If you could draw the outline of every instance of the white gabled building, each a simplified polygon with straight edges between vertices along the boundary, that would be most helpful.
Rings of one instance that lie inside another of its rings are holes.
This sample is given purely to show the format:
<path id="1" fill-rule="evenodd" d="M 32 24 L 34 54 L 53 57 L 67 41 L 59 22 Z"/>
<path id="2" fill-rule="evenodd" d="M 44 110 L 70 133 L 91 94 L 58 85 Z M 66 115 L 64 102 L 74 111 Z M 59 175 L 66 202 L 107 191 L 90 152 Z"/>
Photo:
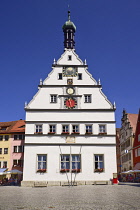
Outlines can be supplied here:
<path id="1" fill-rule="evenodd" d="M 22 186 L 47 185 L 80 184 L 95 184 L 98 182 L 111 184 L 110 180 L 113 178 L 113 173 L 117 173 L 116 162 L 116 138 L 115 115 L 115 105 L 112 104 L 103 93 L 100 80 L 97 82 L 88 71 L 88 66 L 86 62 L 81 60 L 76 53 L 74 47 L 74 35 L 76 28 L 74 24 L 70 19 L 70 12 L 68 12 L 68 21 L 63 25 L 64 39 L 64 52 L 60 58 L 52 64 L 53 69 L 45 80 L 40 82 L 38 91 L 28 105 L 27 103 L 25 107 L 26 115 L 26 130 L 25 145 L 24 168 Z"/>

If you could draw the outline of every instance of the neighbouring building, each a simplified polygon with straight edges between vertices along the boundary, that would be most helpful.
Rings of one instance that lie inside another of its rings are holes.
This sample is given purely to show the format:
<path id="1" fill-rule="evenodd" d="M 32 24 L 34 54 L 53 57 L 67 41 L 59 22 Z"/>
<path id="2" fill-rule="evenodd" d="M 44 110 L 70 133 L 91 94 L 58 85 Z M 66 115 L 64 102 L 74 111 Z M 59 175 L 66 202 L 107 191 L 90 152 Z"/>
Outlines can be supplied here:
<path id="1" fill-rule="evenodd" d="M 117 166 L 117 173 L 119 174 L 121 171 L 121 165 L 120 152 L 120 128 L 116 128 L 116 152 Z"/>
<path id="2" fill-rule="evenodd" d="M 17 120 L 19 121 L 1 122 L 0 123 L 0 168 L 6 168 L 9 170 L 13 169 L 17 169 L 21 171 L 23 170 L 23 159 L 24 155 L 23 154 L 25 131 L 25 121 L 23 120 Z"/>
<path id="3" fill-rule="evenodd" d="M 121 162 L 121 172 L 133 169 L 133 146 L 135 133 L 137 120 L 138 116 L 138 114 L 125 113 L 127 112 L 124 109 L 123 111 L 123 115 L 121 121 L 120 138 L 120 144 Z"/>
<path id="4" fill-rule="evenodd" d="M 75 43 L 74 38 L 76 27 L 70 19 L 70 12 L 68 12 L 68 19 L 63 26 L 64 38 L 64 52 L 57 61 L 54 59 L 52 70 L 48 76 L 44 81 L 40 80 L 39 90 L 30 102 L 25 106 L 26 116 L 25 145 L 23 178 L 22 186 L 50 185 L 85 184 L 106 183 L 110 184 L 113 177 L 113 173 L 117 173 L 116 162 L 116 137 L 115 114 L 115 103 L 113 104 L 109 101 L 102 91 L 100 80 L 97 82 L 88 71 L 88 66 L 85 59 L 84 63 L 75 52 Z"/>
<path id="5" fill-rule="evenodd" d="M 136 130 L 135 135 L 133 147 L 133 158 L 134 166 L 133 164 L 134 168 L 132 169 L 136 170 L 140 170 L 140 109 L 139 111 L 138 118 L 136 126 Z"/>

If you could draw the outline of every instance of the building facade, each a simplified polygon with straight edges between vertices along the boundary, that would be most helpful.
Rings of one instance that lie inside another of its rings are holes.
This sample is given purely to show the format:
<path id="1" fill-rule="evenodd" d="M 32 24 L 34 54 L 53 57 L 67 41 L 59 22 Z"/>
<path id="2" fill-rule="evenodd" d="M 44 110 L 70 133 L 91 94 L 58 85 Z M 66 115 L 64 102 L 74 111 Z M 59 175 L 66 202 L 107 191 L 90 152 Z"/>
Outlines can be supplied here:
<path id="1" fill-rule="evenodd" d="M 140 109 L 139 111 L 138 118 L 137 122 L 135 135 L 133 147 L 133 156 L 134 168 L 132 169 L 136 170 L 140 170 Z"/>
<path id="2" fill-rule="evenodd" d="M 23 120 L 17 120 L 19 121 L 4 122 L 0 122 L 0 168 L 7 168 L 8 170 L 17 169 L 21 171 L 23 171 L 23 167 L 24 147 L 25 127 L 25 121 Z"/>
<path id="3" fill-rule="evenodd" d="M 22 186 L 33 186 L 38 183 L 48 185 L 78 184 L 93 184 L 96 182 L 102 182 L 109 183 L 113 176 L 113 173 L 117 173 L 116 164 L 116 139 L 115 116 L 115 104 L 113 105 L 102 92 L 102 87 L 99 79 L 98 83 L 88 71 L 88 66 L 85 60 L 84 63 L 75 52 L 75 43 L 74 38 L 76 27 L 70 19 L 70 12 L 68 12 L 68 19 L 63 26 L 64 38 L 64 52 L 58 60 L 54 60 L 52 67 L 52 70 L 48 76 L 44 81 L 40 81 L 39 90 L 30 102 L 25 106 L 26 116 L 25 147 L 24 166 Z"/>
<path id="4" fill-rule="evenodd" d="M 121 172 L 126 171 L 133 169 L 133 146 L 135 133 L 137 120 L 138 115 L 136 114 L 126 113 L 125 109 L 124 111 L 123 109 L 123 115 L 121 121 L 122 122 L 120 132 L 120 145 L 121 163 Z"/>

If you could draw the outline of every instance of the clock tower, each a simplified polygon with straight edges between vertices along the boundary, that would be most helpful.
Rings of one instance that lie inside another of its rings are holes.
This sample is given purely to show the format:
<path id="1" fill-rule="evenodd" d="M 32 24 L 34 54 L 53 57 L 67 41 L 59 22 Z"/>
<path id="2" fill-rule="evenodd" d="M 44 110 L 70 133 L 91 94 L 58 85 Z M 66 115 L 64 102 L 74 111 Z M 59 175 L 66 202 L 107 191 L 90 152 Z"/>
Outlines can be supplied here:
<path id="1" fill-rule="evenodd" d="M 38 185 L 42 186 L 57 185 L 69 185 L 105 183 L 110 185 L 110 181 L 113 177 L 113 173 L 116 173 L 116 138 L 115 115 L 115 104 L 111 103 L 102 91 L 100 80 L 97 82 L 88 71 L 88 66 L 86 62 L 81 60 L 75 51 L 75 43 L 74 38 L 76 27 L 70 19 L 70 13 L 68 10 L 68 19 L 63 26 L 64 38 L 64 52 L 58 60 L 54 60 L 52 66 L 52 70 L 44 81 L 41 80 L 38 87 L 38 91 L 30 102 L 25 105 L 26 119 L 24 169 L 22 186 L 34 186 Z"/>

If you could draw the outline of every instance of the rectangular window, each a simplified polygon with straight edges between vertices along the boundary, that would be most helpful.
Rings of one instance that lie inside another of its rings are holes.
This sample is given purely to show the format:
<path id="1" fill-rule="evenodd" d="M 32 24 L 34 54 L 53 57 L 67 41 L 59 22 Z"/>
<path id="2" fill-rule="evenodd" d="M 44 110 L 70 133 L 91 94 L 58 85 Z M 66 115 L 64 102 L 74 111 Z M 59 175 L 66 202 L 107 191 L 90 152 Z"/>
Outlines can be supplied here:
<path id="1" fill-rule="evenodd" d="M 20 153 L 24 152 L 24 146 L 14 146 L 14 151 L 12 152 L 16 153 Z"/>
<path id="2" fill-rule="evenodd" d="M 41 172 L 39 173 L 43 172 L 41 173 L 46 172 L 47 168 L 47 155 L 43 154 L 41 155 L 37 155 L 37 172 Z"/>
<path id="3" fill-rule="evenodd" d="M 135 149 L 135 157 L 137 157 L 137 149 Z"/>
<path id="4" fill-rule="evenodd" d="M 79 125 L 72 125 L 72 132 L 75 133 L 79 133 Z"/>
<path id="5" fill-rule="evenodd" d="M 36 133 L 42 133 L 42 125 L 36 125 Z"/>
<path id="6" fill-rule="evenodd" d="M 106 125 L 99 125 L 99 133 L 106 133 Z"/>
<path id="7" fill-rule="evenodd" d="M 2 168 L 2 165 L 0 160 L 0 168 Z"/>
<path id="8" fill-rule="evenodd" d="M 25 139 L 25 135 L 23 134 L 19 134 L 21 135 L 14 135 L 14 140 L 24 140 Z"/>
<path id="9" fill-rule="evenodd" d="M 82 73 L 78 73 L 78 80 L 82 80 Z"/>
<path id="10" fill-rule="evenodd" d="M 91 95 L 84 95 L 85 101 L 85 103 L 91 103 Z"/>
<path id="11" fill-rule="evenodd" d="M 138 136 L 138 142 L 140 142 L 140 133 Z"/>
<path id="12" fill-rule="evenodd" d="M 8 154 L 8 148 L 4 148 L 4 154 Z"/>
<path id="13" fill-rule="evenodd" d="M 4 161 L 3 164 L 3 168 L 7 168 L 7 161 Z"/>
<path id="14" fill-rule="evenodd" d="M 62 155 L 61 156 L 61 161 L 60 172 L 71 172 L 69 171 L 77 173 L 81 171 L 81 155 L 77 154 L 72 155 L 66 154 L 66 155 L 64 154 Z"/>
<path id="15" fill-rule="evenodd" d="M 2 154 L 2 148 L 0 148 L 0 154 Z"/>
<path id="16" fill-rule="evenodd" d="M 91 134 L 92 132 L 92 125 L 86 125 L 86 134 Z"/>
<path id="17" fill-rule="evenodd" d="M 69 125 L 62 125 L 62 133 L 69 133 Z"/>
<path id="18" fill-rule="evenodd" d="M 0 141 L 4 140 L 3 139 L 3 136 L 0 135 Z"/>
<path id="19" fill-rule="evenodd" d="M 94 172 L 103 172 L 104 170 L 104 155 L 99 154 L 95 154 L 94 157 Z"/>
<path id="20" fill-rule="evenodd" d="M 62 73 L 58 73 L 58 79 L 61 80 L 63 79 Z"/>
<path id="21" fill-rule="evenodd" d="M 23 167 L 23 160 L 19 159 L 17 160 L 13 160 L 13 166 L 16 167 L 16 166 Z"/>
<path id="22" fill-rule="evenodd" d="M 5 141 L 8 141 L 9 139 L 9 135 L 5 135 L 4 138 L 5 136 Z"/>
<path id="23" fill-rule="evenodd" d="M 57 103 L 57 95 L 51 95 L 50 102 L 53 103 Z"/>
<path id="24" fill-rule="evenodd" d="M 49 125 L 49 132 L 52 133 L 56 133 L 56 125 Z"/>

